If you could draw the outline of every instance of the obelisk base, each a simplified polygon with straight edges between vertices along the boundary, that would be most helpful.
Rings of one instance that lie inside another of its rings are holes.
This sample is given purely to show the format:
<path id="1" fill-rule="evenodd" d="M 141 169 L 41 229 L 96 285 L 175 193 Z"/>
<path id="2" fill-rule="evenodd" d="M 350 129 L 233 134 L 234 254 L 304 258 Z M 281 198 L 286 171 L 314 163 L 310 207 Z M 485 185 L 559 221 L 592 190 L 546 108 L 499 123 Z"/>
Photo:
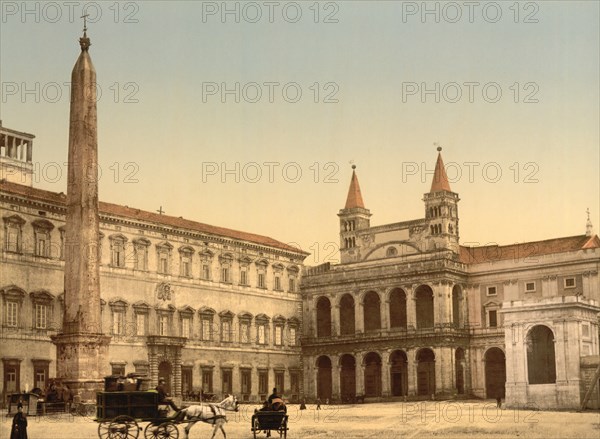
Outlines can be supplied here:
<path id="1" fill-rule="evenodd" d="M 104 389 L 104 377 L 109 374 L 108 367 L 108 349 L 111 337 L 100 334 L 79 333 L 71 334 L 60 333 L 51 338 L 57 349 L 57 378 L 61 379 L 64 384 L 68 385 L 73 393 L 74 398 L 84 402 L 96 402 L 96 392 Z"/>

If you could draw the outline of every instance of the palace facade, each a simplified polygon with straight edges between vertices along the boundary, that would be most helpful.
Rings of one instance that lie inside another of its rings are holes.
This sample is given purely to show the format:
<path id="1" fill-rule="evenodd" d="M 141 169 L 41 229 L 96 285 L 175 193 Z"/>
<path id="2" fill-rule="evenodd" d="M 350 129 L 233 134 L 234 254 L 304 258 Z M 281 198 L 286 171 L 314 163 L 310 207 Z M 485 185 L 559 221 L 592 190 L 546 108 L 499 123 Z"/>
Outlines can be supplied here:
<path id="1" fill-rule="evenodd" d="M 458 398 L 470 395 L 485 398 L 505 397 L 509 407 L 529 405 L 541 408 L 578 408 L 598 363 L 598 338 L 600 239 L 593 234 L 589 217 L 586 234 L 576 236 L 502 246 L 465 247 L 459 244 L 459 197 L 451 188 L 439 152 L 430 191 L 424 194 L 424 218 L 371 227 L 369 210 L 365 207 L 357 176 L 353 171 L 345 207 L 339 211 L 341 263 L 306 268 L 302 281 L 304 308 L 304 331 L 302 341 L 306 394 L 324 399 L 353 401 L 357 396 L 369 400 L 417 398 Z M 599 395 L 596 391 L 589 406 L 598 407 Z"/>
<path id="2" fill-rule="evenodd" d="M 302 330 L 302 304 L 300 285 L 304 259 L 308 254 L 268 237 L 233 230 L 100 201 L 100 231 L 98 251 L 100 266 L 102 332 L 111 336 L 107 361 L 113 374 L 147 373 L 154 387 L 159 377 L 164 377 L 176 397 L 198 389 L 215 394 L 235 393 L 247 401 L 264 400 L 275 385 L 293 400 L 299 399 L 302 383 L 300 335 Z M 0 125 L 0 156 L 2 173 L 0 185 L 0 242 L 2 246 L 0 276 L 0 370 L 2 395 L 44 387 L 49 377 L 56 377 L 56 347 L 50 338 L 61 332 L 64 309 L 64 272 L 66 195 L 32 187 L 32 153 L 34 136 L 5 128 Z"/>

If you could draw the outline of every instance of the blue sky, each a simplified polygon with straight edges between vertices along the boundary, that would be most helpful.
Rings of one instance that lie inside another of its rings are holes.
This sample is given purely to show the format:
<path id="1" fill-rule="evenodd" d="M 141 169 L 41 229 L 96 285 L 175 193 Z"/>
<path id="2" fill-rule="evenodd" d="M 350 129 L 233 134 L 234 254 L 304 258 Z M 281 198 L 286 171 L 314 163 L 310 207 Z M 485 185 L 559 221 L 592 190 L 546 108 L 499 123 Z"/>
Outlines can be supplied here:
<path id="1" fill-rule="evenodd" d="M 88 29 L 101 95 L 98 102 L 101 199 L 149 210 L 164 209 L 167 214 L 271 236 L 316 253 L 305 261 L 310 264 L 323 262 L 338 238 L 338 210 L 343 207 L 351 174 L 350 163 L 356 164 L 363 195 L 375 225 L 423 217 L 422 194 L 429 189 L 436 154 L 434 142 L 441 143 L 453 190 L 459 193 L 461 242 L 507 244 L 584 233 L 587 207 L 597 230 L 600 225 L 599 154 L 599 2 L 477 2 L 471 11 L 465 2 L 204 2 L 1 2 L 0 34 L 1 117 L 4 126 L 35 134 L 34 160 L 38 170 L 37 187 L 65 192 L 68 131 L 68 80 L 78 54 L 82 11 L 89 13 Z"/>

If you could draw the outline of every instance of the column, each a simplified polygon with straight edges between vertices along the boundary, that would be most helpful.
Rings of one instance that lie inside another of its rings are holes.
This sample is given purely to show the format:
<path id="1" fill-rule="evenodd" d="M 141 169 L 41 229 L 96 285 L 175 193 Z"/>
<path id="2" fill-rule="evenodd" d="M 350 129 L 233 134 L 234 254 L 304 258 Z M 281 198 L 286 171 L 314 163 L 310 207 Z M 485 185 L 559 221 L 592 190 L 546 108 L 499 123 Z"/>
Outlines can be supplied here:
<path id="1" fill-rule="evenodd" d="M 181 362 L 181 348 L 175 348 L 176 350 L 174 357 L 173 364 L 173 386 L 174 384 L 173 395 L 176 397 L 182 397 L 181 389 L 182 385 Z"/>
<path id="2" fill-rule="evenodd" d="M 29 140 L 27 144 L 27 150 L 26 161 L 29 163 L 33 162 L 32 161 L 32 155 L 33 141 L 31 140 Z"/>
<path id="3" fill-rule="evenodd" d="M 241 375 L 240 377 L 241 372 L 239 366 L 239 364 L 235 364 L 232 370 L 232 379 L 231 388 L 233 393 L 236 394 L 241 394 Z"/>
<path id="4" fill-rule="evenodd" d="M 356 395 L 364 395 L 365 391 L 364 384 L 364 377 L 365 367 L 363 364 L 363 354 L 356 354 L 356 366 L 355 370 L 356 374 Z"/>
<path id="5" fill-rule="evenodd" d="M 384 294 L 384 299 L 382 302 L 382 311 L 381 309 L 382 314 L 381 317 L 382 329 L 387 330 L 391 329 L 390 328 L 390 305 L 389 296 L 385 295 L 385 291 Z"/>
<path id="6" fill-rule="evenodd" d="M 407 326 L 408 330 L 416 328 L 416 304 L 415 289 L 414 285 L 404 287 L 407 297 Z"/>
<path id="7" fill-rule="evenodd" d="M 252 402 L 253 399 L 255 395 L 258 399 L 259 391 L 259 382 L 258 369 L 254 366 L 251 370 L 251 387 L 250 392 L 251 394 L 250 398 Z"/>
<path id="8" fill-rule="evenodd" d="M 416 353 L 416 349 L 407 349 L 407 370 L 408 392 L 408 396 L 413 396 L 417 394 L 417 362 L 415 357 Z"/>
<path id="9" fill-rule="evenodd" d="M 339 357 L 335 356 L 332 360 L 332 375 L 332 401 L 340 401 L 341 399 L 340 387 L 341 371 L 341 367 L 339 364 Z"/>
<path id="10" fill-rule="evenodd" d="M 390 397 L 391 393 L 390 378 L 391 371 L 390 370 L 390 360 L 389 362 L 390 352 L 385 350 L 382 354 L 382 375 L 381 379 L 382 385 L 382 397 L 386 398 Z"/>
<path id="11" fill-rule="evenodd" d="M 364 333 L 364 307 L 362 302 L 356 301 L 355 304 L 355 332 L 358 333 Z"/>
<path id="12" fill-rule="evenodd" d="M 340 334 L 340 307 L 339 303 L 334 303 L 331 309 L 332 332 L 332 336 L 339 336 Z"/>

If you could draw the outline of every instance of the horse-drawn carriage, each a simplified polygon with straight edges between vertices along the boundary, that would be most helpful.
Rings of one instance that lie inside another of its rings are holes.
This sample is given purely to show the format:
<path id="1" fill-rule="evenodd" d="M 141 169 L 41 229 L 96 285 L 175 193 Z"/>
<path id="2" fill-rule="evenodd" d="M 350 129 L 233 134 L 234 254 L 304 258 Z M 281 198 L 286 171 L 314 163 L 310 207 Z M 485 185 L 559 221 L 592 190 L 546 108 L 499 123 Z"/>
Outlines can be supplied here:
<path id="1" fill-rule="evenodd" d="M 115 389 L 110 382 L 105 381 L 105 387 L 112 391 L 97 392 L 97 404 L 96 421 L 99 422 L 98 429 L 98 435 L 100 439 L 137 439 L 142 429 L 141 423 L 148 423 L 143 429 L 143 439 L 177 439 L 179 435 L 178 424 L 186 424 L 184 430 L 186 439 L 191 428 L 196 422 L 205 422 L 214 426 L 213 437 L 219 427 L 225 436 L 223 425 L 226 421 L 225 410 L 238 410 L 237 400 L 232 394 L 219 403 L 204 403 L 187 407 L 168 416 L 168 406 L 159 400 L 159 393 L 155 391 L 133 390 L 118 390 L 126 388 L 119 386 Z M 135 388 L 140 388 L 138 380 Z"/>
<path id="2" fill-rule="evenodd" d="M 288 429 L 288 417 L 285 402 L 279 398 L 271 400 L 271 403 L 265 402 L 261 410 L 257 410 L 256 409 L 251 421 L 251 430 L 255 439 L 260 432 L 266 432 L 267 437 L 271 437 L 271 431 L 275 431 L 279 434 L 280 438 L 286 438 Z"/>

